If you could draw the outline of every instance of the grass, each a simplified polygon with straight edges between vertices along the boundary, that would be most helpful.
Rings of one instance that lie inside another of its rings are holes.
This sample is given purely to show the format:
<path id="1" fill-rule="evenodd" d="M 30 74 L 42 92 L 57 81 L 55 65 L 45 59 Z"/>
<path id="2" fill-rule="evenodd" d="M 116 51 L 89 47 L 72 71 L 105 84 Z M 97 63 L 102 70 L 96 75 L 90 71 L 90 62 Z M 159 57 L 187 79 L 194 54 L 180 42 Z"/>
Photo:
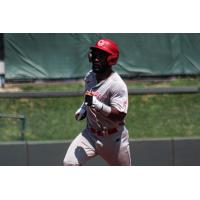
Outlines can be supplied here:
<path id="1" fill-rule="evenodd" d="M 74 81 L 58 82 L 45 83 L 39 82 L 35 84 L 31 83 L 21 84 L 17 84 L 11 85 L 13 84 L 6 85 L 6 89 L 9 91 L 60 91 L 76 91 L 83 90 L 84 88 L 84 82 L 81 78 L 81 80 Z M 200 77 L 196 78 L 185 78 L 158 80 L 151 80 L 153 81 L 145 80 L 130 80 L 126 79 L 125 81 L 129 89 L 134 88 L 138 88 L 159 87 L 167 87 L 196 86 L 200 87 Z"/>
<path id="2" fill-rule="evenodd" d="M 129 95 L 129 107 L 128 114 L 126 118 L 126 124 L 131 138 L 150 138 L 154 137 L 158 138 L 167 137 L 177 137 L 200 136 L 200 127 L 199 123 L 200 119 L 200 94 L 180 94 L 178 95 Z M 68 97 L 64 98 L 58 98 L 22 99 L 0 99 L 0 113 L 9 114 L 23 114 L 26 118 L 26 130 L 25 132 L 27 140 L 43 140 L 66 139 L 73 139 L 85 125 L 86 121 L 77 122 L 74 118 L 74 113 L 81 103 L 82 101 L 82 97 Z M 6 90 L 27 91 L 70 91 L 83 90 L 84 86 L 83 81 L 78 81 L 76 82 L 39 84 L 24 84 L 6 85 Z M 128 88 L 161 87 L 184 86 L 200 86 L 200 79 L 172 79 L 174 80 L 158 81 L 127 81 Z M 0 119 L 0 141 L 18 140 L 20 131 L 20 120 Z"/>
<path id="3" fill-rule="evenodd" d="M 127 118 L 127 127 L 133 132 L 130 133 L 131 137 L 175 137 L 196 136 L 200 136 L 200 128 L 199 124 L 200 116 L 200 107 L 199 102 L 200 98 L 200 94 L 191 94 L 189 95 L 146 95 L 131 97 L 129 102 L 130 106 L 129 111 Z"/>

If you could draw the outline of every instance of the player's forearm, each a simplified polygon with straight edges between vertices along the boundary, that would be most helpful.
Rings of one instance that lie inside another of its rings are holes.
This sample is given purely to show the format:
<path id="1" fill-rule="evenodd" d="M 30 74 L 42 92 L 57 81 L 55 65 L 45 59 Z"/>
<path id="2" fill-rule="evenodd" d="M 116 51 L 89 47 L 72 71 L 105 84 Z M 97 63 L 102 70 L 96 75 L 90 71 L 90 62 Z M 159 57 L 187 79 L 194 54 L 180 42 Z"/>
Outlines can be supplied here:
<path id="1" fill-rule="evenodd" d="M 115 121 L 119 121 L 123 120 L 126 115 L 125 113 L 119 112 L 116 108 L 112 107 L 109 106 L 104 104 L 105 103 L 101 103 L 99 107 L 96 107 L 96 110 L 106 116 L 110 119 Z"/>
<path id="2" fill-rule="evenodd" d="M 108 117 L 110 119 L 114 121 L 120 121 L 124 119 L 126 115 L 126 114 L 117 110 L 116 108 L 108 106 L 109 105 L 105 105 L 105 104 L 100 102 L 99 106 L 97 106 L 95 107 L 97 111 L 102 113 L 103 115 Z"/>
<path id="3" fill-rule="evenodd" d="M 109 106 L 103 103 L 96 98 L 96 96 L 92 96 L 90 93 L 86 93 L 85 100 L 85 104 L 88 106 L 90 106 L 96 109 L 96 111 L 100 112 L 102 114 L 110 119 L 115 121 L 119 121 L 123 120 L 126 114 L 117 110 L 116 108 Z"/>

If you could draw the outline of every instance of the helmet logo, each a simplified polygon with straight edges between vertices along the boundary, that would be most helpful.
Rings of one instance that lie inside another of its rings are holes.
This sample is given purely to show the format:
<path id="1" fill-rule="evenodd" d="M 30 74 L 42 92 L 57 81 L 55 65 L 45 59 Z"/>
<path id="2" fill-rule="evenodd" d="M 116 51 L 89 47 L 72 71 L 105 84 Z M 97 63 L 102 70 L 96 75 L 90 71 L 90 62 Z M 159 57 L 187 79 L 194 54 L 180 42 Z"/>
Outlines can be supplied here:
<path id="1" fill-rule="evenodd" d="M 97 44 L 99 46 L 103 46 L 105 42 L 103 41 L 105 40 L 99 40 Z"/>

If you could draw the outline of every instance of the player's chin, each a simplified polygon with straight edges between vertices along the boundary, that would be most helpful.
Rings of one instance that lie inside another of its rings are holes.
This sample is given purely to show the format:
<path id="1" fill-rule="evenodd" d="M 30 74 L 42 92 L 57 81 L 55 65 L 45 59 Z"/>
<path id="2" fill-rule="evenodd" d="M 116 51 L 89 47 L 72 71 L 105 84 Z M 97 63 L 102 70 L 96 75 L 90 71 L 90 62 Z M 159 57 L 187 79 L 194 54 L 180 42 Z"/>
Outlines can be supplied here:
<path id="1" fill-rule="evenodd" d="M 101 66 L 97 65 L 93 65 L 92 68 L 93 72 L 97 73 L 101 72 Z"/>

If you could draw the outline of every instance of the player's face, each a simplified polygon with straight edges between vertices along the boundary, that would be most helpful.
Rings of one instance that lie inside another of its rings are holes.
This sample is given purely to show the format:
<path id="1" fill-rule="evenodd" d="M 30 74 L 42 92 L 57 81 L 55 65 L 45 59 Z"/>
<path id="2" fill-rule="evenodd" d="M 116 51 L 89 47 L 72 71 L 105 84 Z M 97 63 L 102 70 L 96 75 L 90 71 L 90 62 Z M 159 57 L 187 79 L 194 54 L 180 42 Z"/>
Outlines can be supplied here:
<path id="1" fill-rule="evenodd" d="M 106 72 L 107 68 L 108 70 L 107 60 L 108 54 L 105 52 L 101 50 L 97 49 L 93 49 L 92 52 L 92 70 L 96 73 L 102 73 Z"/>

